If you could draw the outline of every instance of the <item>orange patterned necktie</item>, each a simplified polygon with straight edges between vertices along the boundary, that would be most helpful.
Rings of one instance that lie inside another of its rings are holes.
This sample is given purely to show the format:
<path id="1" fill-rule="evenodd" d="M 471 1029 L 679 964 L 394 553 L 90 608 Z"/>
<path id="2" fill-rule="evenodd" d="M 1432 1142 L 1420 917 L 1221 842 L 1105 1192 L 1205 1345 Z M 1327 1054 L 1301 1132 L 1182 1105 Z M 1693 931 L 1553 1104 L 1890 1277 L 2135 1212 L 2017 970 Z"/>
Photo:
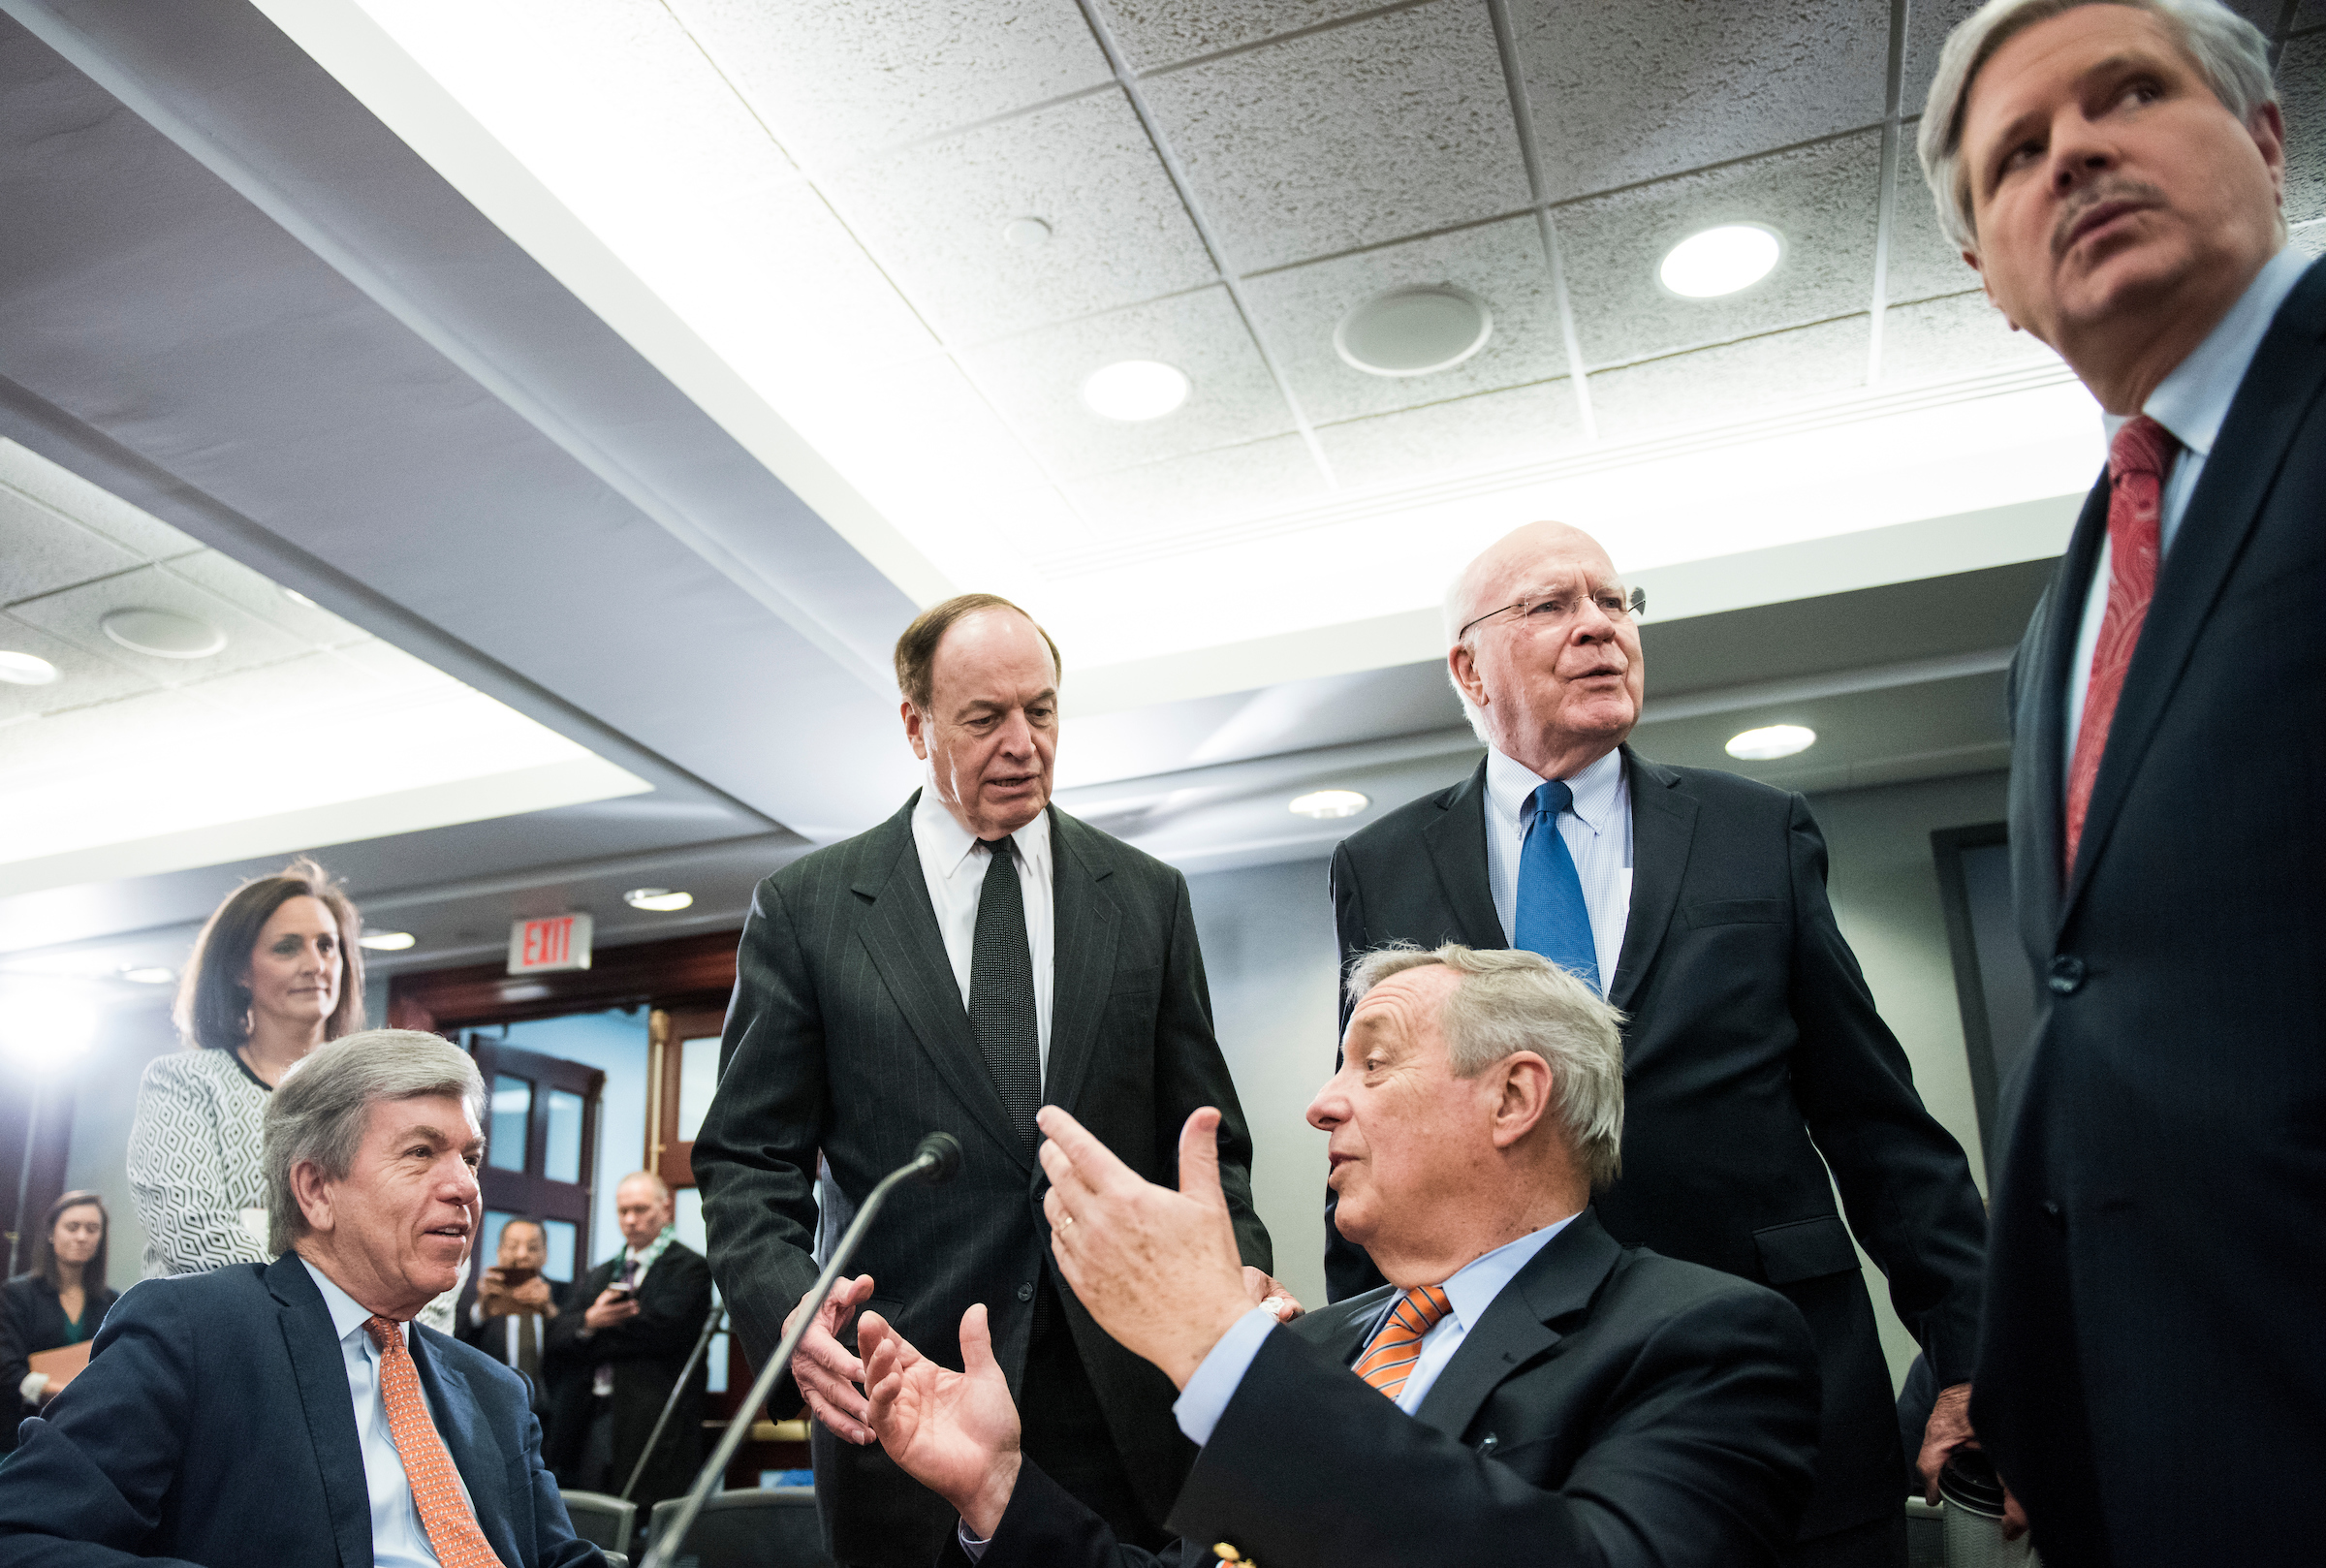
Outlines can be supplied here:
<path id="1" fill-rule="evenodd" d="M 1430 1329 L 1451 1311 L 1451 1302 L 1441 1286 L 1428 1285 L 1406 1291 L 1353 1369 L 1364 1381 L 1396 1401 L 1421 1353 L 1421 1341 Z"/>
<path id="2" fill-rule="evenodd" d="M 380 1352 L 381 1396 L 394 1445 L 406 1472 L 423 1528 L 442 1568 L 503 1568 L 484 1536 L 463 1494 L 456 1471 L 427 1410 L 413 1363 L 397 1324 L 375 1314 L 362 1325 Z"/>
<path id="3" fill-rule="evenodd" d="M 2178 450 L 2174 436 L 2153 420 L 2144 414 L 2126 423 L 2112 440 L 2109 462 L 2111 486 L 2108 518 L 2111 577 L 2069 770 L 2063 842 L 2064 873 L 2072 875 L 2082 832 L 2114 715 L 2155 586 L 2160 549 L 2160 507 L 2163 479 Z"/>

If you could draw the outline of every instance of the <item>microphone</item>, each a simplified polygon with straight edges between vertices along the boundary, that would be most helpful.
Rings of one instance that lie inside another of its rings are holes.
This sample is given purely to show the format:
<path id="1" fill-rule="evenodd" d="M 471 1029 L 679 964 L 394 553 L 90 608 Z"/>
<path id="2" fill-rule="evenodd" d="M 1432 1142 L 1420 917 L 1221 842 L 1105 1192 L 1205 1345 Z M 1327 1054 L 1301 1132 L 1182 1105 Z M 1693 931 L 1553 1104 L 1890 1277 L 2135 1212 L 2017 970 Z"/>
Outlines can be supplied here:
<path id="1" fill-rule="evenodd" d="M 963 1154 L 959 1141 L 949 1133 L 933 1130 L 921 1141 L 914 1159 L 882 1178 L 865 1199 L 806 1297 L 794 1325 L 759 1375 L 668 1528 L 650 1548 L 640 1568 L 665 1568 L 676 1560 L 709 1493 L 715 1489 L 780 1374 L 788 1367 L 800 1344 L 892 1190 L 910 1179 L 935 1185 L 950 1180 L 959 1170 Z"/>

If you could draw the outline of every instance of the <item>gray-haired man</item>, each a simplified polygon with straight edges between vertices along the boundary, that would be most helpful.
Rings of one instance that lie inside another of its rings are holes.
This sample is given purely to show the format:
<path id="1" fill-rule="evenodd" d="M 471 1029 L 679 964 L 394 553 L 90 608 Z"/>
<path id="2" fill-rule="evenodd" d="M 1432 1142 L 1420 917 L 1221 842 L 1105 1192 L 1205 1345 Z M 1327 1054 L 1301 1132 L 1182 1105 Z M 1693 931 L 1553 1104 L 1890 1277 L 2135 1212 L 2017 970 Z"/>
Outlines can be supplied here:
<path id="1" fill-rule="evenodd" d="M 235 1568 L 253 1563 L 376 1563 L 385 1568 L 557 1568 L 604 1561 L 596 1548 L 578 1540 L 538 1453 L 539 1430 L 519 1374 L 411 1319 L 456 1278 L 479 1228 L 484 1083 L 469 1057 L 435 1035 L 380 1029 L 321 1047 L 279 1083 L 266 1111 L 264 1154 L 275 1261 L 140 1283 L 108 1315 L 87 1368 L 25 1428 L 19 1450 L 0 1470 L 0 1563 L 103 1563 L 157 1557 Z"/>

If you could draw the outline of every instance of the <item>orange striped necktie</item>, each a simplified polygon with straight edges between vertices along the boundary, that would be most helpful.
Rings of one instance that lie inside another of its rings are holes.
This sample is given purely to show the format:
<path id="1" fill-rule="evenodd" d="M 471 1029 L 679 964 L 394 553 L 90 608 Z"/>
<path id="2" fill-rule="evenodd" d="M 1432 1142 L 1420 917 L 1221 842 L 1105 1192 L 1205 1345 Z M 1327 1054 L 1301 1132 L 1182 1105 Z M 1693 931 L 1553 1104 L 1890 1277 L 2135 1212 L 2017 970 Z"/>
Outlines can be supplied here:
<path id="1" fill-rule="evenodd" d="M 499 1559 L 484 1536 L 463 1494 L 456 1471 L 427 1410 L 413 1363 L 397 1323 L 374 1314 L 362 1325 L 380 1353 L 381 1398 L 388 1415 L 392 1437 L 407 1476 L 423 1528 L 442 1568 L 503 1568 Z"/>
<path id="2" fill-rule="evenodd" d="M 1421 1342 L 1430 1330 L 1451 1311 L 1451 1301 L 1440 1285 L 1425 1285 L 1405 1291 L 1353 1369 L 1362 1379 L 1393 1400 L 1398 1399 L 1421 1352 Z"/>

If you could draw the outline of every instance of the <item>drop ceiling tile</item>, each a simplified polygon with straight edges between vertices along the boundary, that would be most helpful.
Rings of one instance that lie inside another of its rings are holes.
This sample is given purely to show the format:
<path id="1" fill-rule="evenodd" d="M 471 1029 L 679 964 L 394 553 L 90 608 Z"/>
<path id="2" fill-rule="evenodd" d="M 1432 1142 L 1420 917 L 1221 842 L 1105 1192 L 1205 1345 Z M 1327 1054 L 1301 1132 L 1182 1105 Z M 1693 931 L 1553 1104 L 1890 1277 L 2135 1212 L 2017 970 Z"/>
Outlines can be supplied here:
<path id="1" fill-rule="evenodd" d="M 1946 39 L 1953 29 L 1977 10 L 1984 0 L 1909 0 L 1907 11 L 1907 33 L 1902 53 L 1901 110 L 1905 114 L 1922 114 Z"/>
<path id="2" fill-rule="evenodd" d="M 1338 483 L 1344 488 L 1414 483 L 1466 471 L 1500 468 L 1551 457 L 1584 445 L 1584 433 L 1571 383 L 1564 377 L 1532 385 L 1484 393 L 1319 427 L 1316 433 Z"/>
<path id="3" fill-rule="evenodd" d="M 157 682 L 114 661 L 87 651 L 30 623 L 0 612 L 0 650 L 29 653 L 48 661 L 58 669 L 58 679 L 45 685 L 31 686 L 0 681 L 0 724 L 31 715 L 58 712 L 110 702 L 134 694 L 157 689 Z"/>
<path id="4" fill-rule="evenodd" d="M 181 750 L 213 748 L 225 715 L 188 691 L 155 689 L 133 694 L 114 702 L 54 713 L 6 729 L 7 744 L 0 747 L 0 782 L 16 784 L 33 775 L 62 769 L 86 770 L 114 761 L 165 778 L 170 757 Z"/>
<path id="5" fill-rule="evenodd" d="M 2303 223 L 2326 216 L 2326 30 L 2292 39 L 2285 47 L 2277 75 L 2287 132 L 2287 161 L 2285 213 L 2289 223 Z"/>
<path id="6" fill-rule="evenodd" d="M 1056 320 L 1107 310 L 1211 282 L 1217 273 L 1136 115 L 1121 92 L 1111 90 L 849 166 L 824 182 L 834 203 L 909 296 L 951 342 L 975 341 Z M 1029 216 L 1050 226 L 1048 242 L 1028 248 L 1004 238 L 1005 225 Z"/>
<path id="7" fill-rule="evenodd" d="M 1066 489 L 1093 529 L 1103 535 L 1172 535 L 1326 498 L 1329 490 L 1304 442 L 1294 434 L 1069 481 Z"/>
<path id="8" fill-rule="evenodd" d="M 204 548 L 197 541 L 77 475 L 12 441 L 0 437 L 0 485 L 10 487 L 90 529 L 142 560 L 166 559 Z"/>
<path id="9" fill-rule="evenodd" d="M 399 689 L 394 673 L 374 663 L 344 659 L 335 652 L 320 649 L 283 662 L 230 674 L 204 682 L 195 691 L 205 702 L 236 716 L 289 716 L 321 711 L 343 711 L 424 689 L 419 686 Z"/>
<path id="10" fill-rule="evenodd" d="M 293 599 L 281 586 L 255 571 L 214 550 L 205 550 L 173 560 L 162 569 L 169 575 L 183 579 L 275 626 L 299 642 L 315 646 L 333 646 L 366 641 L 370 635 L 317 605 Z"/>
<path id="11" fill-rule="evenodd" d="M 1885 105 L 1889 17 L 1879 4 L 1785 3 L 1704 5 L 1698 0 L 1625 0 L 1621 3 L 1513 6 L 1512 20 L 1550 201 L 1601 191 L 1787 146 L 1881 121 Z"/>
<path id="12" fill-rule="evenodd" d="M 171 687 L 186 687 L 235 671 L 278 662 L 308 650 L 304 643 L 256 616 L 153 566 L 12 606 L 16 617 Z M 194 659 L 163 658 L 137 652 L 112 642 L 100 627 L 107 613 L 126 608 L 147 608 L 194 617 L 227 634 L 227 645 L 215 654 Z"/>
<path id="13" fill-rule="evenodd" d="M 1981 292 L 1972 292 L 1890 308 L 1884 312 L 1880 379 L 1884 386 L 1933 380 L 1945 380 L 2037 362 L 2059 363 L 2052 349 L 2024 331 L 2014 331 Z"/>
<path id="14" fill-rule="evenodd" d="M 1063 0 L 670 0 L 674 12 L 791 152 L 813 169 L 1099 86 L 1113 74 L 1076 6 Z"/>
<path id="15" fill-rule="evenodd" d="M 1624 441 L 1682 426 L 1756 417 L 1800 400 L 1844 392 L 1865 382 L 1870 317 L 1861 315 L 1592 374 L 1588 383 L 1602 441 Z"/>
<path id="16" fill-rule="evenodd" d="M 2326 0 L 2303 0 L 2293 21 L 2293 29 L 2298 31 L 2314 27 L 2326 26 Z"/>
<path id="17" fill-rule="evenodd" d="M 13 488 L 0 484 L 0 605 L 26 599 L 143 564 L 141 558 Z"/>
<path id="18" fill-rule="evenodd" d="M 459 681 L 390 643 L 375 639 L 330 651 L 332 660 L 354 667 L 359 680 L 387 696 L 448 691 L 460 686 Z"/>
<path id="19" fill-rule="evenodd" d="M 1961 292 L 1977 283 L 1977 274 L 1962 259 L 1960 252 L 1944 235 L 1931 191 L 1924 180 L 1911 145 L 1918 122 L 1908 121 L 1902 128 L 1885 282 L 1885 299 L 1893 303 L 1938 297 Z"/>
<path id="20" fill-rule="evenodd" d="M 1255 270 L 1523 209 L 1530 198 L 1487 7 L 1441 2 L 1387 14 L 1147 78 L 1141 89 L 1236 269 Z"/>
<path id="21" fill-rule="evenodd" d="M 1036 330 L 961 353 L 963 366 L 1053 471 L 1066 476 L 1097 473 L 1291 431 L 1295 422 L 1224 288 L 1216 287 Z M 1092 372 L 1112 362 L 1137 359 L 1161 361 L 1184 371 L 1193 387 L 1182 407 L 1159 420 L 1120 423 L 1093 413 L 1081 399 L 1081 386 Z"/>
<path id="22" fill-rule="evenodd" d="M 2313 259 L 2326 257 L 2326 218 L 2293 227 L 2290 234 L 2291 245 Z"/>
<path id="23" fill-rule="evenodd" d="M 1377 7 L 1382 0 L 1304 0 L 1288 6 L 1283 0 L 1098 0 L 1116 42 L 1135 71 L 1144 71 L 1245 45 L 1290 31 L 1319 26 Z"/>
<path id="24" fill-rule="evenodd" d="M 1870 302 L 1881 135 L 1870 132 L 1571 204 L 1553 213 L 1583 353 L 1590 366 L 1623 362 L 1866 310 Z M 1744 291 L 1712 299 L 1682 298 L 1663 289 L 1656 270 L 1671 246 L 1705 228 L 1750 221 L 1774 228 L 1783 236 L 1784 252 L 1775 270 Z"/>
<path id="25" fill-rule="evenodd" d="M 1314 422 L 1337 421 L 1461 397 L 1472 392 L 1540 381 L 1568 369 L 1535 217 L 1528 215 L 1273 272 L 1246 280 L 1245 291 L 1254 320 L 1304 414 Z M 1358 370 L 1341 359 L 1333 345 L 1334 329 L 1350 309 L 1389 289 L 1421 284 L 1453 284 L 1487 301 L 1493 325 L 1487 345 L 1456 367 L 1426 375 L 1391 378 Z"/>

